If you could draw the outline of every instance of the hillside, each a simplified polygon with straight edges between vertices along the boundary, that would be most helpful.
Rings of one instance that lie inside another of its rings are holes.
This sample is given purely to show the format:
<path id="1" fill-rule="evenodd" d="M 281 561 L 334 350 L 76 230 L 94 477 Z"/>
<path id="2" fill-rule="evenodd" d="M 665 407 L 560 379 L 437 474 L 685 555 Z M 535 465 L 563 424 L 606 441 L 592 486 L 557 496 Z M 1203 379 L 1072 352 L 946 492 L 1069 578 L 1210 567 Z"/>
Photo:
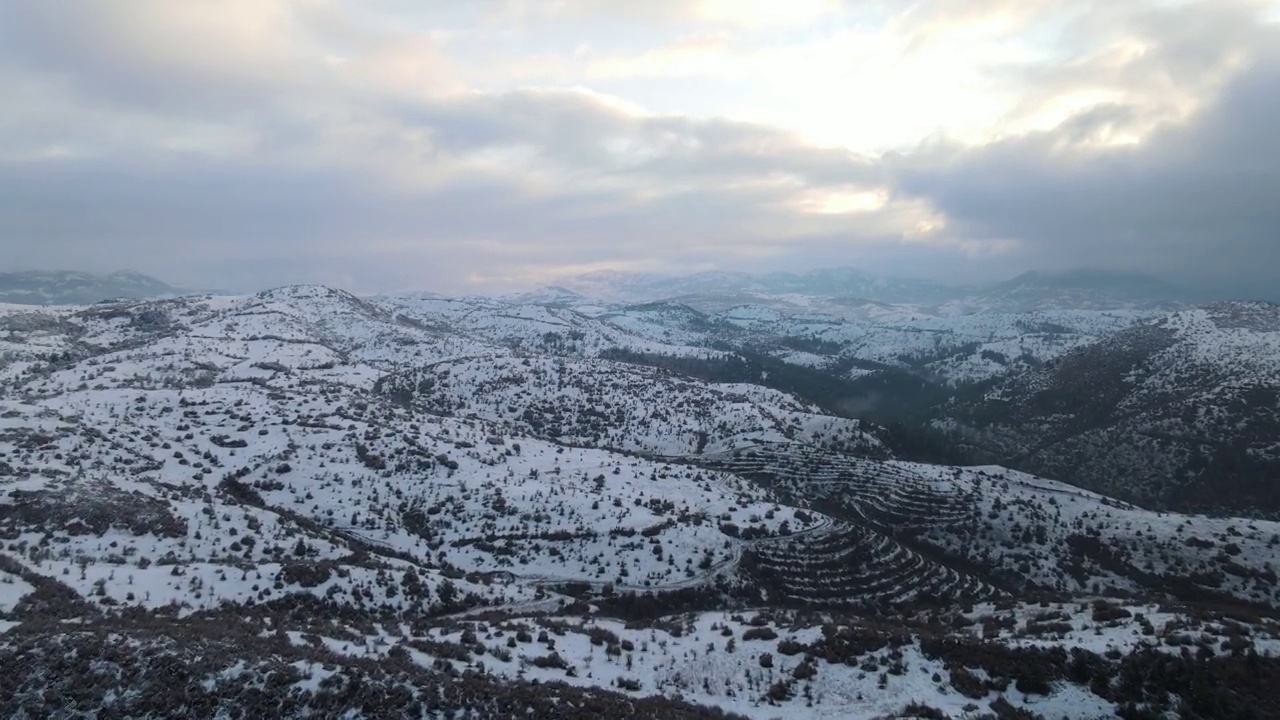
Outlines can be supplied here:
<path id="1" fill-rule="evenodd" d="M 878 455 L 886 452 L 879 440 L 863 431 L 857 422 L 824 414 L 818 408 L 780 392 L 753 385 L 707 384 L 668 371 L 606 360 L 569 360 L 527 357 L 470 359 L 432 365 L 410 373 L 387 377 L 380 386 L 384 392 L 402 398 L 429 413 L 483 418 L 521 432 L 566 443 L 664 456 L 682 456 L 721 451 L 743 444 L 787 440 Z"/>
<path id="2" fill-rule="evenodd" d="M 44 676 L 68 678 L 77 708 L 163 714 L 181 703 L 251 712 L 322 713 L 355 693 L 384 716 L 436 710 L 506 718 L 518 707 L 573 716 L 700 717 L 869 717 L 928 707 L 955 717 L 983 709 L 1085 719 L 1182 697 L 1190 686 L 1163 681 L 1188 647 L 1203 661 L 1180 669 L 1205 679 L 1242 671 L 1250 648 L 1263 678 L 1280 647 L 1274 558 L 1280 523 L 1155 512 L 1050 479 L 997 467 L 930 465 L 899 460 L 882 431 L 783 390 L 768 370 L 729 383 L 616 359 L 625 353 L 696 364 L 738 357 L 735 345 L 840 358 L 860 336 L 840 322 L 799 321 L 751 307 L 713 316 L 672 304 L 579 309 L 425 297 L 365 299 L 324 287 L 294 286 L 243 297 L 202 296 L 81 306 L 5 309 L 0 316 L 0 661 L 10 668 L 0 687 L 30 718 L 47 714 Z M 1185 383 L 1200 388 L 1188 402 L 1231 402 L 1207 385 L 1250 373 L 1270 383 L 1275 308 L 1236 304 L 1148 319 L 1127 330 L 1106 331 L 1117 317 L 1060 315 L 1054 332 L 1100 336 L 1036 359 L 1034 373 L 999 377 L 1010 394 L 1018 378 L 1049 378 L 1102 352 L 1148 369 L 1142 388 Z M 966 319 L 962 350 L 977 353 L 969 338 L 1046 330 L 1047 317 Z M 1128 373 L 1090 382 L 1127 406 Z M 884 359 L 909 370 L 938 360 L 901 353 Z M 1243 685 L 1234 702 L 1265 704 L 1264 694 Z M 1100 681 L 1124 668 L 1137 676 L 1128 684 Z M 875 330 L 887 339 L 940 328 Z M 824 367 L 775 361 L 818 378 Z"/>
<path id="3" fill-rule="evenodd" d="M 1090 488 L 1162 507 L 1270 513 L 1280 511 L 1280 456 L 1274 439 L 1280 435 L 1280 307 L 1264 303 L 1227 303 L 1155 317 L 1073 351 L 1035 372 L 1010 376 L 979 400 L 947 409 L 949 430 L 994 458 Z"/>

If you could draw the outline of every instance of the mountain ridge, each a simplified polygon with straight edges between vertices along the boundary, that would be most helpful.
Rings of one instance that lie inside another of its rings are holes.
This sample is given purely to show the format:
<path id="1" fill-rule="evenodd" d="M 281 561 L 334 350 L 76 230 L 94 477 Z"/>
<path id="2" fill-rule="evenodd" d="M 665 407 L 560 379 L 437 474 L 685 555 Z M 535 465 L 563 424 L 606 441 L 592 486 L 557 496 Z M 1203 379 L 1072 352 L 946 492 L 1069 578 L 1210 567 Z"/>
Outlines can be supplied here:
<path id="1" fill-rule="evenodd" d="M 1064 271 L 1029 271 L 1004 281 L 982 284 L 949 285 L 928 280 L 873 275 L 851 267 L 817 269 L 798 273 L 778 271 L 760 274 L 714 270 L 676 276 L 618 271 L 599 271 L 559 280 L 554 286 L 508 297 L 519 302 L 541 302 L 543 297 L 554 297 L 557 302 L 595 302 L 634 303 L 676 299 L 703 309 L 718 308 L 752 298 L 783 308 L 793 306 L 796 313 L 816 302 L 823 307 L 869 303 L 912 306 L 922 313 L 955 315 L 979 312 L 1024 312 L 1046 309 L 1172 309 L 1204 299 L 1170 283 L 1140 273 L 1087 268 Z"/>
<path id="2" fill-rule="evenodd" d="M 1280 305 L 1263 301 L 1232 301 L 1152 316 L 1095 342 L 1070 351 L 1041 368 L 1002 380 L 981 399 L 955 405 L 944 419 L 956 433 L 1006 463 L 1131 500 L 1164 507 L 1221 512 L 1227 508 L 1280 512 L 1280 455 L 1274 441 L 1280 429 Z"/>
<path id="3" fill-rule="evenodd" d="M 122 298 L 134 300 L 182 296 L 196 292 L 170 285 L 153 277 L 131 270 L 124 270 L 103 274 L 75 271 L 17 271 L 0 273 L 0 302 L 30 305 L 81 305 Z"/>

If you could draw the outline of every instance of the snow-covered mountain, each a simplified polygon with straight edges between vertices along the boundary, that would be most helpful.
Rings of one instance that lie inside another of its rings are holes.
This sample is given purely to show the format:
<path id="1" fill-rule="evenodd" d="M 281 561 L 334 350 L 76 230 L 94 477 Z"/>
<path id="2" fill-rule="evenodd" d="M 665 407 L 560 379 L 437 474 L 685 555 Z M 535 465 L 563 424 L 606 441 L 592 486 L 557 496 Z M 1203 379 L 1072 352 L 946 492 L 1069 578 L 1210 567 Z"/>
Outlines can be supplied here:
<path id="1" fill-rule="evenodd" d="M 89 304 L 105 300 L 122 298 L 137 299 L 173 297 L 189 292 L 140 273 L 129 271 L 121 271 L 105 275 L 70 271 L 25 271 L 0 273 L 0 303 L 39 305 Z"/>
<path id="2" fill-rule="evenodd" d="M 948 717 L 1097 718 L 1204 702 L 1268 714 L 1277 702 L 1268 689 L 1242 681 L 1229 695 L 1212 695 L 1216 677 L 1280 677 L 1280 626 L 1267 618 L 1280 604 L 1273 563 L 1280 523 L 1153 511 L 1063 482 L 996 466 L 964 467 L 910 462 L 884 429 L 833 413 L 799 391 L 845 387 L 853 360 L 888 371 L 933 374 L 944 388 L 986 382 L 998 392 L 1128 346 L 1143 359 L 1101 378 L 1154 403 L 1185 384 L 1203 413 L 1253 413 L 1256 390 L 1273 386 L 1275 307 L 1239 303 L 1156 316 L 1089 311 L 861 321 L 747 305 L 711 314 L 677 303 L 574 307 L 418 296 L 367 300 L 325 287 L 294 286 L 241 297 L 200 296 L 77 306 L 0 308 L 0 668 L 0 697 L 12 699 L 15 717 L 52 717 L 56 708 L 130 716 L 229 715 L 428 717 Z M 746 373 L 729 383 L 658 364 Z M 1225 387 L 1248 375 L 1254 389 Z M 999 368 L 971 368 L 975 356 Z"/>
<path id="3" fill-rule="evenodd" d="M 951 408 L 952 431 L 1008 462 L 1098 490 L 1164 506 L 1274 513 L 1280 511 L 1280 316 L 1280 306 L 1268 303 L 1231 302 L 1156 316 L 1074 350 L 1032 372 L 1010 376 L 979 400 Z"/>
<path id="4" fill-rule="evenodd" d="M 663 276 L 602 270 L 560 281 L 557 286 L 510 298 L 517 301 L 539 303 L 551 300 L 564 303 L 593 302 L 632 303 L 666 300 L 678 301 L 705 311 L 718 312 L 738 304 L 762 304 L 787 312 L 825 312 L 842 315 L 860 310 L 876 314 L 878 306 L 904 307 L 916 315 L 958 315 L 982 312 L 999 313 L 1076 310 L 1171 310 L 1195 299 L 1190 293 L 1142 274 L 1086 269 L 1064 272 L 1028 272 L 1010 280 L 986 285 L 951 286 L 924 280 L 876 276 L 850 268 L 829 268 L 800 273 L 776 272 L 758 275 L 738 272 L 708 271 L 682 276 Z"/>
<path id="5" fill-rule="evenodd" d="M 987 287 L 969 296 L 957 299 L 952 309 L 967 312 L 1020 312 L 1065 310 L 1112 310 L 1116 308 L 1173 310 L 1195 298 L 1188 292 L 1145 275 L 1095 270 L 1077 270 L 1059 273 L 1027 272 L 1010 280 Z"/>
<path id="6" fill-rule="evenodd" d="M 776 272 L 761 275 L 724 271 L 705 271 L 683 276 L 672 276 L 604 270 L 564 279 L 556 287 L 588 298 L 618 302 L 642 302 L 696 296 L 751 295 L 788 295 L 865 298 L 890 303 L 913 303 L 940 302 L 955 295 L 957 290 L 927 281 L 873 276 L 850 268 L 834 268 L 798 273 Z"/>

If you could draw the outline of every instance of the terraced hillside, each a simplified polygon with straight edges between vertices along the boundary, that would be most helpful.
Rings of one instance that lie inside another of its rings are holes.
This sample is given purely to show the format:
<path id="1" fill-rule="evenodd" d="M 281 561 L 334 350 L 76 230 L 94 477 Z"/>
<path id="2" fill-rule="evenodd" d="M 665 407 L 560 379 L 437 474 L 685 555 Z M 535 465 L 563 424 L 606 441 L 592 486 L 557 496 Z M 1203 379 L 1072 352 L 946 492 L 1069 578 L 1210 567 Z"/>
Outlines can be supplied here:
<path id="1" fill-rule="evenodd" d="M 838 523 L 826 530 L 759 542 L 744 559 L 742 570 L 769 591 L 771 600 L 781 604 L 808 607 L 883 607 L 903 603 L 961 603 L 998 597 L 1001 593 L 975 576 L 963 573 L 927 558 L 897 542 L 889 536 L 857 524 Z"/>
<path id="2" fill-rule="evenodd" d="M 829 603 L 833 597 L 871 604 L 912 600 L 959 601 L 1008 593 L 1026 597 L 1066 597 L 1077 593 L 1102 592 L 1271 606 L 1280 599 L 1272 556 L 1280 544 L 1280 523 L 1183 516 L 1154 512 L 1061 483 L 996 467 L 964 468 L 865 459 L 794 444 L 777 443 L 755 447 L 717 457 L 715 466 L 758 481 L 795 504 L 816 508 L 842 521 L 826 531 L 763 542 L 747 564 L 788 598 L 800 602 Z"/>
<path id="3" fill-rule="evenodd" d="M 948 483 L 935 483 L 890 464 L 798 444 L 778 443 L 757 446 L 715 458 L 714 465 L 779 491 L 794 502 L 811 505 L 841 520 L 817 531 L 759 542 L 744 559 L 744 570 L 775 593 L 779 601 L 803 605 L 882 606 L 906 602 L 965 602 L 1003 594 L 974 571 L 954 568 L 939 556 L 928 557 L 902 541 L 931 526 L 969 523 L 973 504 Z"/>
<path id="4" fill-rule="evenodd" d="M 972 507 L 971 498 L 963 497 L 952 483 L 934 481 L 894 464 L 798 443 L 768 443 L 755 446 L 717 458 L 719 465 L 728 470 L 806 499 L 818 499 L 835 506 L 852 518 L 887 532 L 895 533 L 954 524 L 968 519 Z"/>

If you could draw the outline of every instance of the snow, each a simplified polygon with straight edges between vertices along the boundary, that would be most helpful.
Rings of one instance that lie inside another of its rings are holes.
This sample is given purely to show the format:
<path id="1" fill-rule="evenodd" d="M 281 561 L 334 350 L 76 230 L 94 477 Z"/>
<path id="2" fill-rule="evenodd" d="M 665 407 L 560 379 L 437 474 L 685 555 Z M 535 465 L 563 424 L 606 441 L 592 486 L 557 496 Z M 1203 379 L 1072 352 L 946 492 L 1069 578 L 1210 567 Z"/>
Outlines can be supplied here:
<path id="1" fill-rule="evenodd" d="M 18 576 L 0 569 L 0 612 L 11 612 L 21 599 L 36 588 Z"/>
<path id="2" fill-rule="evenodd" d="M 587 623 L 567 617 L 567 632 L 552 625 L 554 649 L 574 670 L 573 676 L 560 669 L 535 667 L 531 661 L 552 651 L 541 643 L 517 643 L 508 662 L 484 655 L 485 669 L 499 676 L 617 689 L 619 680 L 639 682 L 640 690 L 626 691 L 639 696 L 657 692 L 757 718 L 791 717 L 816 720 L 888 717 L 915 701 L 941 710 L 956 718 L 966 716 L 975 701 L 957 694 L 947 683 L 948 670 L 945 663 L 925 657 L 914 642 L 900 649 L 901 675 L 882 671 L 879 666 L 888 667 L 891 649 L 873 653 L 861 659 L 876 666 L 871 672 L 859 666 L 816 662 L 816 678 L 796 683 L 795 696 L 778 704 L 763 698 L 771 684 L 789 678 L 805 660 L 805 653 L 789 656 L 778 651 L 778 644 L 789 639 L 806 645 L 822 637 L 819 626 L 780 628 L 777 640 L 742 640 L 753 614 L 704 613 L 677 622 L 685 627 L 678 637 L 663 629 L 630 629 L 621 622 L 597 619 Z M 1051 717 L 1091 718 L 1112 716 L 1114 706 L 1076 686 L 1060 685 L 1049 696 L 1029 696 L 1012 689 L 1005 697 L 1015 704 Z M 601 629 L 636 648 L 611 657 L 602 646 L 593 645 L 587 630 Z M 458 641 L 462 630 L 442 628 L 429 635 L 432 640 Z M 772 656 L 772 668 L 763 668 L 759 658 L 766 653 Z M 731 651 L 723 631 L 731 632 L 734 647 Z"/>
<path id="3" fill-rule="evenodd" d="M 1221 573 L 1218 590 L 1240 600 L 1274 605 L 1275 522 L 1156 513 L 1057 481 L 992 466 L 960 468 L 897 461 L 861 424 L 760 384 L 709 384 L 663 370 L 601 359 L 609 348 L 688 357 L 721 357 L 720 332 L 746 343 L 791 338 L 833 343 L 839 357 L 922 367 L 954 384 L 995 377 L 1016 364 L 1043 363 L 1135 322 L 1162 323 L 1191 343 L 1168 358 L 1158 382 L 1178 382 L 1183 368 L 1224 362 L 1271 383 L 1280 344 L 1247 308 L 1188 311 L 1147 321 L 1141 312 L 1089 311 L 948 317 L 880 307 L 876 318 L 833 315 L 819 302 L 797 314 L 749 303 L 710 316 L 680 305 L 564 307 L 417 296 L 364 300 L 326 287 L 296 286 L 250 296 L 202 297 L 86 308 L 0 308 L 4 400 L 0 400 L 0 503 L 6 507 L 5 557 L 68 587 L 105 610 L 177 607 L 178 615 L 305 594 L 351 608 L 447 613 L 429 637 L 452 640 L 481 610 L 501 610 L 534 626 L 568 601 L 563 584 L 639 592 L 701 587 L 736 578 L 744 557 L 796 576 L 785 592 L 842 591 L 830 604 L 860 599 L 903 602 L 931 593 L 977 600 L 969 619 L 1012 616 L 1000 640 L 1014 647 L 1075 646 L 1101 651 L 1142 647 L 1191 623 L 1184 614 L 1149 603 L 1127 605 L 1133 620 L 1095 624 L 1088 603 L 1002 609 L 991 603 L 998 590 L 899 542 L 897 533 L 1063 593 L 1085 597 L 1141 590 L 1134 577 L 1092 565 L 1077 579 L 1072 544 L 1090 536 L 1144 573 Z M 639 681 L 642 694 L 660 692 L 760 717 L 832 718 L 885 716 L 916 700 L 961 717 L 970 701 L 946 686 L 947 669 L 912 642 L 900 649 L 904 674 L 887 676 L 852 665 L 819 663 L 816 681 L 797 683 L 797 698 L 771 706 L 762 695 L 804 659 L 777 651 L 783 639 L 812 643 L 822 636 L 816 621 L 778 628 L 778 640 L 741 640 L 752 614 L 701 613 L 680 636 L 593 616 L 564 622 L 611 632 L 638 648 L 613 658 L 581 632 L 555 633 L 556 647 L 578 676 L 530 664 L 548 650 L 538 643 L 518 643 L 511 661 L 482 657 L 490 673 L 615 688 L 619 679 Z M 1064 686 L 1044 697 L 1009 692 L 1008 700 L 1049 717 L 1105 717 L 1115 709 L 1079 688 Z M 391 631 L 359 641 L 320 638 L 332 651 L 376 658 L 411 639 Z M 0 613 L 9 613 L 33 586 L 13 573 L 0 572 Z M 1045 610 L 1061 612 L 1071 627 L 1059 637 L 1025 632 Z M 786 361 L 819 368 L 837 357 L 770 346 Z M 1257 628 L 1252 642 L 1261 652 L 1280 652 L 1276 633 Z M 1201 621 L 1195 631 L 1218 638 L 1232 628 Z M 305 683 L 318 683 L 325 671 L 307 667 Z M 1153 624 L 1154 637 L 1142 634 L 1138 614 Z M 417 662 L 431 662 L 428 652 L 409 647 Z M 726 625 L 738 642 L 727 652 Z"/>

